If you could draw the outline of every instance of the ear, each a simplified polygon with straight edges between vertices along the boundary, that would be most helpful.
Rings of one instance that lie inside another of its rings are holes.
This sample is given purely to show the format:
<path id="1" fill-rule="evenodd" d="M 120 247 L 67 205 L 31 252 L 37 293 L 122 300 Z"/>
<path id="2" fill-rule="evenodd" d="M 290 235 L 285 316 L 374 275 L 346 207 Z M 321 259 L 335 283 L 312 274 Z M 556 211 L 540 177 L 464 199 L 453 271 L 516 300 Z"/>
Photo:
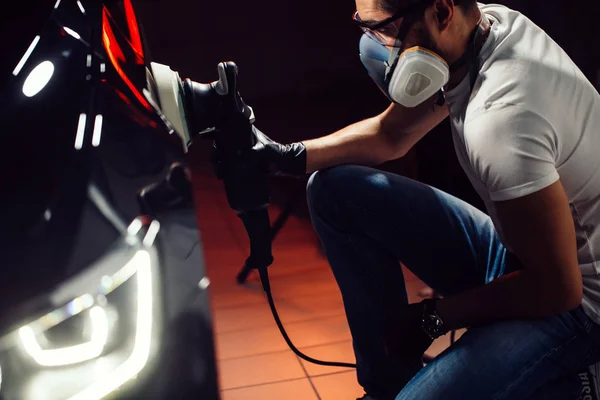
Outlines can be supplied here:
<path id="1" fill-rule="evenodd" d="M 439 30 L 442 31 L 446 29 L 450 24 L 454 16 L 455 8 L 454 0 L 434 0 L 433 6 L 434 16 L 438 25 Z"/>

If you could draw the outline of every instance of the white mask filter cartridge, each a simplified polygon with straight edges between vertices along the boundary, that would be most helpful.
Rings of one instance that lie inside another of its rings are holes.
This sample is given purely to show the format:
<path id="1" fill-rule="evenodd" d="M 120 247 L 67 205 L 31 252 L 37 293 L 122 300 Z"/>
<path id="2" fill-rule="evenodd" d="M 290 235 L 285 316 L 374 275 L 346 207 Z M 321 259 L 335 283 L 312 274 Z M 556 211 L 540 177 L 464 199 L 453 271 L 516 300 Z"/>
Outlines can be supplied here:
<path id="1" fill-rule="evenodd" d="M 414 47 L 407 50 L 400 55 L 398 62 L 389 83 L 389 93 L 391 98 L 396 102 L 406 107 L 415 107 L 424 102 L 440 91 L 448 82 L 450 74 L 448 65 L 443 59 L 434 53 L 426 49 L 419 47 Z"/>

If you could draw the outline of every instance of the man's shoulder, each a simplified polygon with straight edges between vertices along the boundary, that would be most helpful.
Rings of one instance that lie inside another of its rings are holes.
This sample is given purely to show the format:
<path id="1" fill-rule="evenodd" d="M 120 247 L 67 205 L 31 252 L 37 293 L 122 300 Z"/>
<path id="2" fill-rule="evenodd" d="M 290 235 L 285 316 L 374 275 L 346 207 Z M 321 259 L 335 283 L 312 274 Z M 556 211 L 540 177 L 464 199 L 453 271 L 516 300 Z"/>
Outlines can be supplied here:
<path id="1" fill-rule="evenodd" d="M 477 112 L 484 108 L 489 108 L 494 103 L 520 105 L 531 104 L 539 99 L 542 95 L 544 78 L 538 74 L 535 67 L 528 63 L 517 60 L 500 60 L 488 67 L 485 71 L 481 72 L 472 94 L 470 104 L 472 112 Z"/>
<path id="2" fill-rule="evenodd" d="M 547 118 L 524 104 L 518 104 L 502 102 L 493 102 L 481 107 L 466 118 L 464 124 L 464 137 L 465 143 L 470 150 L 475 152 L 482 148 L 501 149 L 506 150 L 511 149 L 518 151 L 519 143 L 543 135 L 550 140 L 554 137 L 552 125 Z"/>
<path id="3" fill-rule="evenodd" d="M 576 72 L 578 68 L 563 49 L 542 29 L 524 15 L 503 5 L 491 4 L 484 4 L 479 6 L 483 13 L 494 21 L 489 46 L 482 51 L 477 89 L 480 106 L 486 103 L 500 101 L 506 103 L 529 105 L 546 101 L 578 82 L 581 78 Z"/>

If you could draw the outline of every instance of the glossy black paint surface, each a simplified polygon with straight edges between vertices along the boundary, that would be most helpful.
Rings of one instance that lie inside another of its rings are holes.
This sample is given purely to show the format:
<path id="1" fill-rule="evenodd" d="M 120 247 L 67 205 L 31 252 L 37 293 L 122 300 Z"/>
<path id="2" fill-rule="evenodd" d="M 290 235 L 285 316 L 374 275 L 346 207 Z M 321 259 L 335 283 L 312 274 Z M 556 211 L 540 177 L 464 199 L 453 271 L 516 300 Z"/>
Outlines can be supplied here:
<path id="1" fill-rule="evenodd" d="M 21 398 L 20 375 L 8 369 L 7 355 L 11 335 L 20 326 L 56 308 L 51 295 L 63 284 L 87 272 L 90 266 L 114 252 L 131 250 L 116 244 L 123 242 L 136 218 L 143 222 L 140 232 L 147 232 L 153 220 L 142 215 L 136 196 L 144 186 L 163 179 L 169 166 L 183 159 L 182 144 L 167 129 L 160 117 L 145 99 L 146 67 L 150 61 L 133 3 L 127 0 L 104 1 L 88 0 L 62 0 L 55 9 L 49 7 L 45 24 L 21 30 L 32 40 L 39 35 L 36 46 L 20 69 L 12 69 L 2 76 L 0 98 L 0 179 L 0 269 L 0 366 L 3 376 L 0 392 L 6 399 Z M 203 254 L 194 209 L 190 207 L 154 216 L 161 226 L 151 248 L 156 252 L 156 321 L 160 321 L 153 343 L 151 358 L 134 383 L 125 385 L 127 390 L 117 395 L 149 398 L 177 398 L 182 396 L 206 399 L 218 399 L 212 332 L 207 289 L 199 284 L 205 277 Z M 35 68 L 50 61 L 55 69 L 47 84 L 31 98 L 25 95 L 23 87 Z M 20 53 L 28 50 L 30 40 Z"/>

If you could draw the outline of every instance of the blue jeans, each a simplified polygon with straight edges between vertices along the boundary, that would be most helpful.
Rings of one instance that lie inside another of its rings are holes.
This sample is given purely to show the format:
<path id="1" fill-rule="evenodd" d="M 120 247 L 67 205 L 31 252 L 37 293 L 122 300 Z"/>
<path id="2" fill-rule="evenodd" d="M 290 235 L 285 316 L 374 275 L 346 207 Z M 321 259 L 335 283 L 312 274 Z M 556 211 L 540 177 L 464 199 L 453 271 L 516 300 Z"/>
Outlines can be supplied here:
<path id="1" fill-rule="evenodd" d="M 424 368 L 420 360 L 400 360 L 385 353 L 382 338 L 383 319 L 408 303 L 401 262 L 424 282 L 444 297 L 488 283 L 504 274 L 520 269 L 519 261 L 500 242 L 491 220 L 486 214 L 455 197 L 429 186 L 401 176 L 361 166 L 340 166 L 315 173 L 310 178 L 307 192 L 312 223 L 321 241 L 342 295 L 355 351 L 358 380 L 367 393 L 382 399 L 411 400 L 444 399 L 547 399 L 576 400 L 579 388 L 577 372 L 596 361 L 600 347 L 600 325 L 595 324 L 580 308 L 545 319 L 498 322 L 470 329 L 453 345 Z"/>

